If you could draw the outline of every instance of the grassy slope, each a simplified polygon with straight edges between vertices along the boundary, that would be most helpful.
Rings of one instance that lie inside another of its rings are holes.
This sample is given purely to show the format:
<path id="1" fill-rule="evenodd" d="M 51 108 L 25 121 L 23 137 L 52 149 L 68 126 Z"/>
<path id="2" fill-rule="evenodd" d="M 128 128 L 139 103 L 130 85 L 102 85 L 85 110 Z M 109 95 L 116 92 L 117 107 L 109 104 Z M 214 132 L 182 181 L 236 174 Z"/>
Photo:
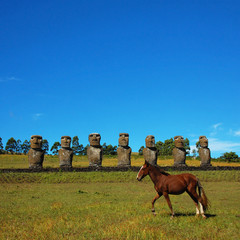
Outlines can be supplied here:
<path id="1" fill-rule="evenodd" d="M 156 202 L 156 210 L 158 214 L 155 218 L 151 213 L 151 201 L 155 194 L 151 181 L 148 176 L 140 183 L 136 181 L 136 172 L 63 172 L 49 173 L 45 172 L 39 173 L 0 173 L 0 239 L 103 239 L 239 239 L 240 231 L 240 206 L 239 202 L 240 192 L 240 171 L 201 171 L 191 172 L 199 178 L 212 204 L 207 220 L 195 217 L 195 207 L 190 197 L 185 194 L 178 196 L 171 196 L 173 207 L 178 216 L 174 219 L 170 219 L 170 212 L 164 199 L 162 198 Z M 0 158 L 0 167 L 9 168 L 12 160 L 12 167 L 28 168 L 26 156 L 8 156 L 8 158 Z M 52 167 L 58 167 L 58 158 L 47 156 L 45 164 Z M 87 158 L 76 157 L 75 166 L 88 166 Z M 140 166 L 143 162 L 143 158 L 133 158 L 133 165 Z M 118 160 L 108 158 L 103 165 L 112 166 Z M 165 162 L 173 160 L 159 160 L 158 164 Z M 178 172 L 170 172 L 174 174 Z"/>
<path id="2" fill-rule="evenodd" d="M 195 207 L 190 197 L 185 194 L 178 196 L 171 196 L 172 203 L 175 211 L 178 215 L 175 219 L 170 220 L 170 212 L 163 197 L 156 202 L 156 209 L 158 214 L 155 218 L 151 213 L 151 200 L 156 195 L 149 177 L 140 183 L 136 181 L 136 172 L 94 172 L 80 173 L 76 172 L 42 173 L 1 173 L 0 178 L 0 200 L 1 204 L 0 211 L 0 239 L 161 239 L 238 239 L 240 226 L 239 198 L 240 194 L 240 171 L 217 171 L 209 172 L 199 171 L 194 173 L 201 179 L 205 190 L 212 204 L 207 220 L 195 218 Z"/>
<path id="3" fill-rule="evenodd" d="M 156 207 L 157 215 L 155 218 L 151 213 L 151 200 L 155 194 L 152 184 L 148 180 L 143 182 L 131 182 L 76 183 L 54 184 L 41 183 L 1 184 L 0 189 L 1 193 L 0 198 L 1 205 L 0 212 L 0 239 L 97 239 L 238 239 L 240 232 L 240 217 L 239 206 L 240 186 L 240 182 L 219 182 L 215 183 L 211 182 L 203 184 L 207 194 L 212 203 L 212 207 L 208 213 L 209 218 L 205 220 L 194 216 L 195 212 L 195 208 L 191 199 L 185 194 L 178 196 L 171 196 L 173 207 L 178 216 L 171 220 L 170 217 L 170 212 L 164 199 L 162 198 L 156 202 Z"/>

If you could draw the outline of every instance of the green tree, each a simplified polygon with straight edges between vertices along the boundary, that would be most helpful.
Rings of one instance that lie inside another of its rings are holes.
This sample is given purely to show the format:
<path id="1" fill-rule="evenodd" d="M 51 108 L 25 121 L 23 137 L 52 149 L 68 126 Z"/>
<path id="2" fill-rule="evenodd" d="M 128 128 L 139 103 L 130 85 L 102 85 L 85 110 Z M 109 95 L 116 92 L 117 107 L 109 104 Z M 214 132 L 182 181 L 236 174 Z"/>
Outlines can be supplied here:
<path id="1" fill-rule="evenodd" d="M 82 154 L 83 155 L 87 155 L 87 150 L 90 145 L 88 143 L 84 148 Z"/>
<path id="2" fill-rule="evenodd" d="M 47 152 L 48 154 L 49 148 L 49 144 L 47 140 L 45 139 L 43 139 L 42 144 L 42 148 L 46 154 Z"/>
<path id="3" fill-rule="evenodd" d="M 187 137 L 184 141 L 184 147 L 186 151 L 186 155 L 189 155 L 190 153 L 190 143 L 188 138 Z"/>
<path id="4" fill-rule="evenodd" d="M 117 146 L 112 146 L 111 144 L 109 145 L 108 146 L 105 142 L 102 146 L 103 150 L 103 155 L 116 155 L 117 153 Z"/>
<path id="5" fill-rule="evenodd" d="M 22 144 L 21 146 L 22 150 L 22 151 L 25 155 L 30 149 L 30 142 L 27 140 L 25 140 Z"/>
<path id="6" fill-rule="evenodd" d="M 163 155 L 164 149 L 164 143 L 160 141 L 158 141 L 158 143 L 157 141 L 155 145 L 158 151 L 158 155 Z"/>
<path id="7" fill-rule="evenodd" d="M 234 152 L 226 152 L 223 154 L 224 155 L 220 157 L 221 160 L 229 162 L 239 162 L 240 160 L 238 155 Z"/>
<path id="8" fill-rule="evenodd" d="M 108 144 L 108 149 L 109 155 L 117 155 L 117 146 L 115 146 L 117 145 L 113 146 L 110 144 L 109 146 Z"/>
<path id="9" fill-rule="evenodd" d="M 85 149 L 82 144 L 80 144 L 78 150 L 79 155 L 84 155 L 84 151 Z"/>
<path id="10" fill-rule="evenodd" d="M 19 154 L 22 152 L 22 144 L 20 139 L 19 138 L 16 142 L 16 153 Z"/>
<path id="11" fill-rule="evenodd" d="M 141 146 L 139 150 L 138 149 L 139 155 L 143 155 L 143 152 L 144 146 Z"/>
<path id="12" fill-rule="evenodd" d="M 196 144 L 197 152 L 199 152 L 200 146 L 200 141 L 197 141 Z"/>
<path id="13" fill-rule="evenodd" d="M 74 136 L 73 139 L 72 144 L 73 154 L 76 155 L 84 155 L 84 148 L 82 144 L 79 144 L 79 140 L 78 136 Z"/>
<path id="14" fill-rule="evenodd" d="M 5 148 L 6 151 L 11 152 L 11 154 L 15 153 L 16 151 L 17 142 L 12 136 L 7 142 Z"/>
<path id="15" fill-rule="evenodd" d="M 171 139 L 168 139 L 164 141 L 163 152 L 162 154 L 165 156 L 170 156 L 172 155 L 172 151 L 174 147 L 174 142 L 173 138 L 169 138 Z"/>
<path id="16" fill-rule="evenodd" d="M 0 154 L 3 154 L 4 152 L 3 147 L 2 138 L 0 136 Z"/>
<path id="17" fill-rule="evenodd" d="M 196 156 L 197 150 L 195 149 L 193 149 L 192 152 L 194 158 L 196 158 Z"/>
<path id="18" fill-rule="evenodd" d="M 55 155 L 59 154 L 58 153 L 58 151 L 61 146 L 60 142 L 55 142 L 51 148 L 50 151 Z"/>
<path id="19" fill-rule="evenodd" d="M 104 156 L 107 148 L 107 144 L 105 143 L 103 143 L 102 146 L 102 147 L 103 152 Z"/>

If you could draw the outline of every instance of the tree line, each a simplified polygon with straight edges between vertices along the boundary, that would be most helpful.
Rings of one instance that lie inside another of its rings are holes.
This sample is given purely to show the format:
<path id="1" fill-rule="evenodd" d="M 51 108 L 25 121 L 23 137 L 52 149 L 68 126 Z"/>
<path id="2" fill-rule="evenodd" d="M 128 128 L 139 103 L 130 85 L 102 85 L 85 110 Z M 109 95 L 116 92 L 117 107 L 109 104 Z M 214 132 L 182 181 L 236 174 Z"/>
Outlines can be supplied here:
<path id="1" fill-rule="evenodd" d="M 1 136 L 0 139 L 0 154 L 27 154 L 30 149 L 30 141 L 26 140 L 22 142 L 20 139 L 16 140 L 12 137 L 8 140 L 4 149 Z M 175 139 L 171 138 L 164 141 L 157 141 L 155 145 L 158 151 L 158 156 L 172 156 L 172 151 L 175 146 L 174 144 L 174 140 Z M 74 136 L 72 140 L 72 147 L 74 155 L 87 155 L 87 148 L 89 147 L 89 143 L 85 146 L 79 143 L 79 139 L 78 136 Z M 216 161 L 231 162 L 240 162 L 239 156 L 234 152 L 225 152 L 220 157 L 215 159 Z M 105 142 L 102 146 L 104 155 L 117 155 L 117 146 L 107 145 Z M 59 150 L 61 146 L 60 142 L 54 142 L 50 149 L 53 155 L 57 155 Z M 190 143 L 187 137 L 184 141 L 184 147 L 186 151 L 186 155 L 190 156 Z M 42 149 L 46 152 L 44 153 L 48 153 L 49 149 L 49 144 L 47 140 L 43 138 L 42 145 Z M 195 158 L 200 147 L 199 140 L 196 144 L 197 151 L 193 148 L 192 153 Z M 139 155 L 142 155 L 143 153 L 144 146 L 141 146 L 139 150 Z"/>
<path id="2" fill-rule="evenodd" d="M 155 147 L 156 147 L 158 151 L 158 155 L 161 156 L 170 156 L 172 155 L 172 151 L 175 146 L 174 143 L 174 139 L 172 138 L 168 139 L 167 138 L 164 142 L 160 141 L 156 142 Z M 188 138 L 185 138 L 184 143 L 184 148 L 186 151 L 186 155 L 190 155 L 190 143 Z M 139 154 L 142 155 L 143 153 L 144 146 L 141 146 L 139 150 Z"/>
<path id="3" fill-rule="evenodd" d="M 0 136 L 0 154 L 27 154 L 30 149 L 30 141 L 26 140 L 22 142 L 20 139 L 16 140 L 12 137 L 8 140 L 4 149 L 2 141 L 2 139 Z M 78 136 L 74 136 L 72 142 L 72 146 L 73 154 L 76 155 L 87 155 L 87 148 L 89 147 L 89 143 L 85 146 L 79 143 L 79 139 Z M 43 139 L 42 144 L 42 149 L 46 152 L 44 153 L 48 153 L 49 148 L 53 155 L 57 155 L 59 150 L 61 147 L 61 143 L 57 141 L 50 148 L 48 143 L 47 139 Z M 117 153 L 117 146 L 107 145 L 105 142 L 102 146 L 104 155 L 116 155 Z"/>

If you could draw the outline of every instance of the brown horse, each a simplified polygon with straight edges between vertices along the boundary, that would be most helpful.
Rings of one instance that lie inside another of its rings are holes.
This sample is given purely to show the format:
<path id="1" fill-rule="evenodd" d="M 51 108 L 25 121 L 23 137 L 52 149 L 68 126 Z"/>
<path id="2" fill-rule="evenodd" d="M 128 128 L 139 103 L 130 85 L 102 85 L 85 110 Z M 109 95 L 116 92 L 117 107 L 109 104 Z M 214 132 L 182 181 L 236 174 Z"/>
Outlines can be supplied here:
<path id="1" fill-rule="evenodd" d="M 162 170 L 158 166 L 154 166 L 145 161 L 145 164 L 141 168 L 137 176 L 137 180 L 140 181 L 146 176 L 149 175 L 154 184 L 154 187 L 157 192 L 157 194 L 152 201 L 152 211 L 155 216 L 155 212 L 154 205 L 155 201 L 163 195 L 167 202 L 172 214 L 172 218 L 174 216 L 174 212 L 170 201 L 169 194 L 178 195 L 183 193 L 186 191 L 193 200 L 196 206 L 196 214 L 198 217 L 200 213 L 204 219 L 205 217 L 204 212 L 207 208 L 209 203 L 202 186 L 201 185 L 199 180 L 194 175 L 187 173 L 176 175 L 171 175 Z M 198 186 L 199 195 L 195 192 Z"/>

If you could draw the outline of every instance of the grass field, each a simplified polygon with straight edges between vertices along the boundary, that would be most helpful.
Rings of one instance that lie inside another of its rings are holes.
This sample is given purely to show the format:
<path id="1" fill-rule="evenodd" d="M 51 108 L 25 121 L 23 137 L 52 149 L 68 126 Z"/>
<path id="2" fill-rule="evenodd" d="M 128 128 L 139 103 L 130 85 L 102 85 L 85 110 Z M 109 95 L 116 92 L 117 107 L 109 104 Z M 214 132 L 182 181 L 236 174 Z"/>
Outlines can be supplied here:
<path id="1" fill-rule="evenodd" d="M 155 194 L 152 183 L 148 177 L 141 182 L 136 182 L 136 172 L 130 171 L 126 172 L 80 172 L 36 173 L 0 173 L 0 223 L 0 239 L 110 239 L 239 239 L 240 231 L 240 171 L 207 171 L 192 172 L 202 180 L 202 184 L 211 203 L 211 208 L 207 213 L 207 220 L 195 217 L 195 205 L 186 193 L 179 196 L 171 196 L 173 207 L 177 215 L 174 219 L 170 219 L 170 212 L 163 197 L 156 202 L 157 217 L 153 216 L 151 212 L 151 201 Z"/>
<path id="2" fill-rule="evenodd" d="M 148 176 L 141 182 L 136 182 L 136 172 L 130 171 L 123 172 L 105 172 L 101 171 L 89 172 L 16 172 L 0 173 L 0 239 L 7 239 L 12 240 L 19 239 L 23 240 L 28 239 L 40 240 L 75 239 L 225 239 L 239 239 L 240 233 L 240 171 L 199 171 L 191 172 L 200 179 L 208 197 L 211 202 L 211 208 L 207 213 L 208 219 L 195 218 L 195 207 L 189 196 L 185 193 L 179 196 L 170 196 L 176 216 L 174 220 L 170 218 L 170 212 L 164 198 L 160 198 L 155 204 L 157 216 L 153 216 L 151 212 L 151 201 L 156 194 L 151 181 Z M 0 168 L 28 168 L 27 156 L 0 155 Z M 73 167 L 88 167 L 88 162 L 86 157 L 74 157 Z M 58 167 L 58 157 L 46 156 L 44 167 Z M 117 158 L 105 158 L 102 166 L 117 166 Z M 142 157 L 132 156 L 132 166 L 141 166 L 144 161 Z M 173 165 L 173 160 L 160 159 L 157 163 L 163 166 Z M 191 160 L 186 163 L 191 166 L 199 166 L 200 162 Z M 174 175 L 180 172 L 169 172 Z"/>
<path id="3" fill-rule="evenodd" d="M 0 168 L 27 168 L 29 167 L 27 155 L 0 155 Z M 56 156 L 46 155 L 43 163 L 43 167 L 47 168 L 48 167 L 52 167 L 56 168 L 59 167 L 59 161 L 58 156 Z M 89 164 L 87 157 L 88 156 L 74 156 L 73 159 L 73 167 L 87 167 Z M 144 161 L 143 156 L 139 156 L 138 154 L 134 153 L 132 155 L 131 161 L 131 165 L 134 166 L 139 166 L 143 165 Z M 102 165 L 105 166 L 117 166 L 117 157 L 110 157 L 104 156 L 103 159 Z M 174 161 L 175 160 L 166 158 L 168 159 L 158 157 L 158 165 L 163 166 L 173 166 L 174 162 Z M 212 160 L 212 165 L 215 166 L 240 166 L 240 163 L 213 162 Z M 186 160 L 186 164 L 189 166 L 200 166 L 200 161 L 198 160 Z"/>

